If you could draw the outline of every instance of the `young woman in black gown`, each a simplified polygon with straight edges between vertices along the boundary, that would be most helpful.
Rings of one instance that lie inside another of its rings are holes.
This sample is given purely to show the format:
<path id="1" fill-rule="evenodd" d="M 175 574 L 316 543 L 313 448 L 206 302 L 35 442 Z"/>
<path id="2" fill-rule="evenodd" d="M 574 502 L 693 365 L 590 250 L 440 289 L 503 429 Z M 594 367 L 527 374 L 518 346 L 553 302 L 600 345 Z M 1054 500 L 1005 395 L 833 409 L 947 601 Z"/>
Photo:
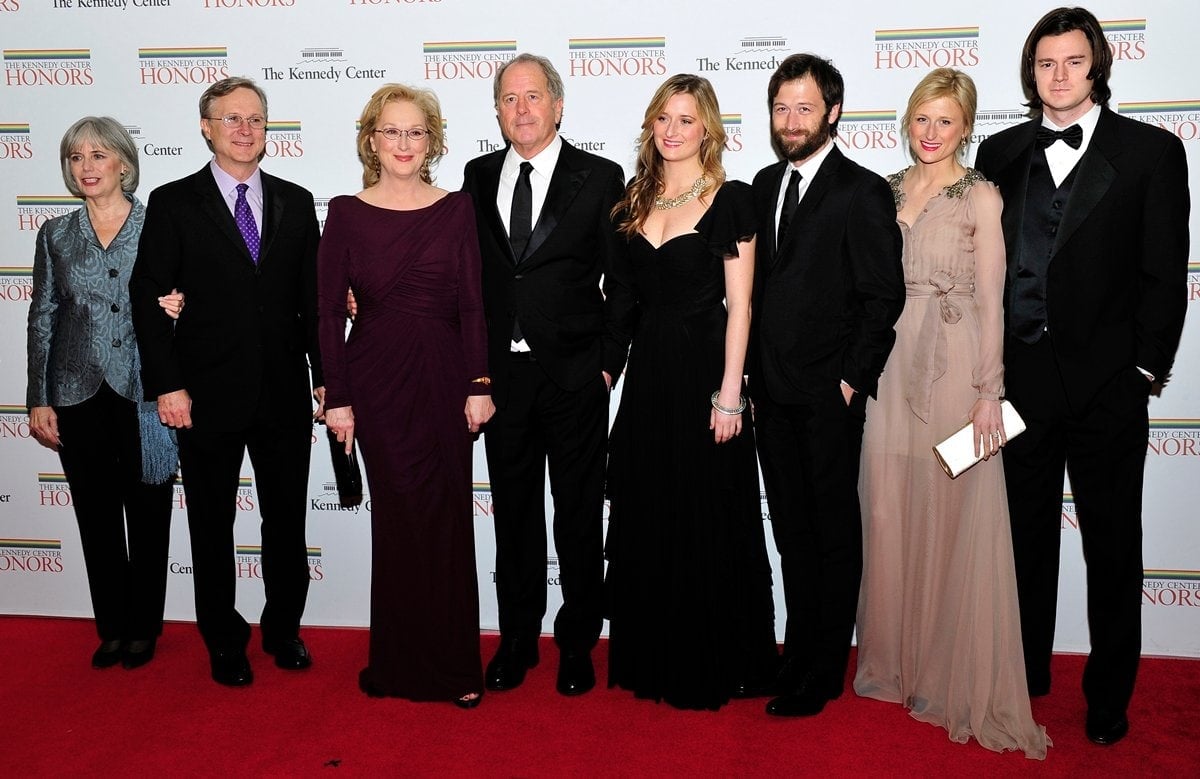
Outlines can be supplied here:
<path id="1" fill-rule="evenodd" d="M 611 509 L 606 549 L 610 606 L 610 684 L 683 708 L 717 708 L 758 680 L 769 678 L 777 664 L 770 569 L 765 546 L 753 436 L 743 387 L 743 368 L 749 336 L 755 229 L 749 185 L 726 179 L 720 160 L 726 138 L 715 93 L 706 78 L 679 74 L 667 80 L 654 95 L 643 120 L 636 174 L 616 212 L 628 245 L 640 308 L 619 408 L 611 434 L 608 485 Z"/>

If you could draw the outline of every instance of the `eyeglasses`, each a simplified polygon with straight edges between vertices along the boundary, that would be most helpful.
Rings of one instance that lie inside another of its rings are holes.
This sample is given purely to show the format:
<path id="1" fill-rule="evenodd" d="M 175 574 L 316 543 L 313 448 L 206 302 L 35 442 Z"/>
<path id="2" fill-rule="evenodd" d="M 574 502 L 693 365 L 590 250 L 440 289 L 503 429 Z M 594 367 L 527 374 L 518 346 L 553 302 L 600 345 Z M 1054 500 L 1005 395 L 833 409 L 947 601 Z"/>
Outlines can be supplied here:
<path id="1" fill-rule="evenodd" d="M 254 130 L 260 130 L 266 127 L 267 121 L 265 117 L 259 115 L 255 115 L 248 117 L 244 117 L 238 114 L 230 114 L 219 117 L 204 117 L 211 121 L 220 121 L 226 128 L 233 129 L 239 129 L 247 124 Z"/>
<path id="2" fill-rule="evenodd" d="M 404 130 L 392 127 L 381 129 L 375 129 L 374 132 L 382 134 L 389 142 L 398 142 L 401 137 L 406 136 L 410 141 L 419 142 L 423 140 L 429 135 L 429 131 L 424 128 L 415 128 Z"/>

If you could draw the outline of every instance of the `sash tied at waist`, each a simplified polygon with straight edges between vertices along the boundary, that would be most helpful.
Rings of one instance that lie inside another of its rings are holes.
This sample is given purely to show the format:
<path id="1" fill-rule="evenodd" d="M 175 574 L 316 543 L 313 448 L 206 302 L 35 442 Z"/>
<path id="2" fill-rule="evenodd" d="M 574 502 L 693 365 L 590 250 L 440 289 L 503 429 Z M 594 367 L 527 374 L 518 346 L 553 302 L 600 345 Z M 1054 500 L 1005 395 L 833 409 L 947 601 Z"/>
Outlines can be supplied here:
<path id="1" fill-rule="evenodd" d="M 906 283 L 906 298 L 935 297 L 933 304 L 927 306 L 925 315 L 921 322 L 906 391 L 906 399 L 912 411 L 924 422 L 929 422 L 933 383 L 946 372 L 948 347 L 945 326 L 955 325 L 961 320 L 963 312 L 959 298 L 974 296 L 973 273 L 969 271 L 955 276 L 940 270 L 934 272 L 927 283 Z"/>

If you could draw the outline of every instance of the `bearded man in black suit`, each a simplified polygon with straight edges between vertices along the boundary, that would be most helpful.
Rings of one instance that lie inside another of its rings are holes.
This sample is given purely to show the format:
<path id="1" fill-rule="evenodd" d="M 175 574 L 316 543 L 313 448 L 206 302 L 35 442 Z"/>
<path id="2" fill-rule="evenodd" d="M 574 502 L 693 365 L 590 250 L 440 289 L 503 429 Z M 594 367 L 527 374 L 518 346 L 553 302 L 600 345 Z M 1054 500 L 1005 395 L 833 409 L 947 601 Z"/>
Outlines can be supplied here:
<path id="1" fill-rule="evenodd" d="M 782 671 L 775 686 L 783 694 L 768 703 L 767 712 L 779 716 L 813 716 L 843 691 L 862 571 L 862 526 L 857 484 L 867 396 L 875 394 L 878 379 L 895 340 L 894 325 L 903 308 L 905 293 L 901 263 L 902 244 L 892 192 L 885 180 L 846 158 L 834 143 L 845 89 L 840 72 L 828 61 L 809 53 L 789 56 L 772 76 L 768 89 L 773 144 L 782 161 L 761 170 L 752 182 L 759 224 L 749 368 L 759 454 L 774 535 L 781 562 L 787 617 Z"/>

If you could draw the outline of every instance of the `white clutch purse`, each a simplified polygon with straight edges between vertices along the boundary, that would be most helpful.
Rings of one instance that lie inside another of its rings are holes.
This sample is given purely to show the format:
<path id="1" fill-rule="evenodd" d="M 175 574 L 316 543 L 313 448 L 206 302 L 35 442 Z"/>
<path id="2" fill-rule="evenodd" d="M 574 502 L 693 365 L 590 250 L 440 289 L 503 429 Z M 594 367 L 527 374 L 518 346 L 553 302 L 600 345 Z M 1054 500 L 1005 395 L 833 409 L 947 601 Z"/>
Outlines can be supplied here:
<path id="1" fill-rule="evenodd" d="M 940 465 L 951 478 L 956 477 L 970 468 L 983 458 L 975 454 L 972 423 L 968 422 L 965 426 L 934 446 L 934 454 Z M 1001 402 L 1002 420 L 1007 441 L 1013 439 L 1026 429 L 1025 423 L 1009 401 L 1005 400 Z"/>

